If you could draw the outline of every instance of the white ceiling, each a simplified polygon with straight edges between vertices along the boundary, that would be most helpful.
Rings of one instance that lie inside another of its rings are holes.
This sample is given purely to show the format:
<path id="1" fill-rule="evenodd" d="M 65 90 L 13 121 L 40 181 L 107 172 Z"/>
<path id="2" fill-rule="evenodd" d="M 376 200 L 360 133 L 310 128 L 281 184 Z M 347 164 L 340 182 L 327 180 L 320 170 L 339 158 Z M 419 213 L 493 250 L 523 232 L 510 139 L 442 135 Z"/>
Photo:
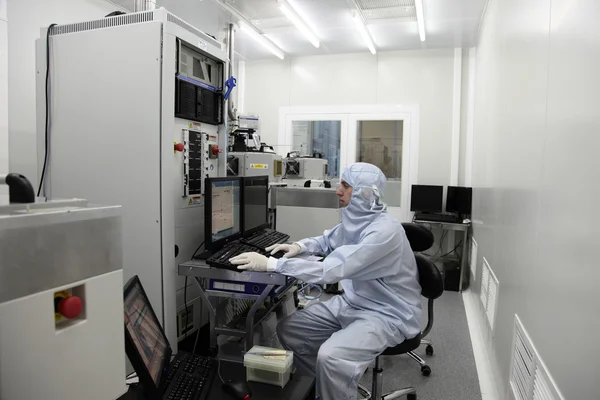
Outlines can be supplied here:
<path id="1" fill-rule="evenodd" d="M 414 0 L 357 0 L 358 4 L 368 8 L 383 5 L 404 7 L 382 12 L 375 9 L 363 13 L 373 40 L 378 51 L 442 48 L 471 47 L 475 45 L 481 17 L 487 0 L 423 0 L 426 37 L 426 42 L 420 42 L 414 10 Z M 250 21 L 289 56 L 369 52 L 354 23 L 352 16 L 353 0 L 288 0 L 313 29 L 321 41 L 321 46 L 316 48 L 286 19 L 276 5 L 276 0 L 223 0 L 236 9 Z M 224 32 L 218 29 L 229 23 L 239 20 L 226 12 L 217 4 L 219 0 L 157 0 L 157 6 L 165 8 L 192 24 L 214 36 L 223 37 Z M 236 52 L 248 59 L 268 59 L 276 57 L 239 29 L 236 35 Z M 133 6 L 133 0 L 112 0 L 112 2 L 131 10 Z"/>

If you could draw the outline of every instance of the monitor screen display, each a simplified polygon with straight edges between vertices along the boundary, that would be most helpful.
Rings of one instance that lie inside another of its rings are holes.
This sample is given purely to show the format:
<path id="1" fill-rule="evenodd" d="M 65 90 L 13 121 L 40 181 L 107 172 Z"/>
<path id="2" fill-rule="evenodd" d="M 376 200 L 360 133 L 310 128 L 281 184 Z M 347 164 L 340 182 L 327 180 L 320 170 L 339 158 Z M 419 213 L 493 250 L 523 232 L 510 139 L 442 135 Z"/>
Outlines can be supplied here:
<path id="1" fill-rule="evenodd" d="M 443 186 L 421 185 L 412 185 L 411 202 L 411 211 L 430 212 L 442 212 L 443 194 Z"/>
<path id="2" fill-rule="evenodd" d="M 446 209 L 447 212 L 452 212 L 465 215 L 471 215 L 472 192 L 472 188 L 468 187 L 461 187 L 449 186 L 447 194 Z"/>
<path id="3" fill-rule="evenodd" d="M 209 180 L 211 186 L 210 201 L 205 206 L 210 207 L 211 223 L 211 227 L 210 238 L 213 243 L 227 238 L 241 232 L 241 222 L 240 179 L 229 179 Z"/>
<path id="4" fill-rule="evenodd" d="M 248 177 L 244 178 L 243 185 L 244 219 L 244 233 L 251 233 L 258 228 L 265 228 L 268 224 L 268 176 L 263 176 L 259 177 Z"/>
<path id="5" fill-rule="evenodd" d="M 165 357 L 169 349 L 169 344 L 155 314 L 151 307 L 148 299 L 143 291 L 139 280 L 136 278 L 125 293 L 124 304 L 124 313 L 125 325 L 134 346 L 141 359 L 145 365 L 154 383 L 158 387 L 162 372 L 166 363 Z"/>

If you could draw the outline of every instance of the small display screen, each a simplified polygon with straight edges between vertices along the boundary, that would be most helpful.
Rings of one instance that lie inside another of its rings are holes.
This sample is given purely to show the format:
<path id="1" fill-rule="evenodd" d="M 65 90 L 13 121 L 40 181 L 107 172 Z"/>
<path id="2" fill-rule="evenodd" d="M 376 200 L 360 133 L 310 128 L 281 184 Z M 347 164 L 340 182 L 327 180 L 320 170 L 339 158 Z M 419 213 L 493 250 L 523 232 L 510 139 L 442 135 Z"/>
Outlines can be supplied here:
<path id="1" fill-rule="evenodd" d="M 165 356 L 169 347 L 168 342 L 158 321 L 151 307 L 148 299 L 144 293 L 138 281 L 134 283 L 132 287 L 126 294 L 124 301 L 124 312 L 125 326 L 131 337 L 135 347 L 157 387 L 158 387 L 162 371 L 166 363 Z"/>
<path id="2" fill-rule="evenodd" d="M 211 203 L 212 225 L 211 233 L 212 243 L 241 232 L 240 185 L 240 180 L 235 180 L 220 180 L 211 182 Z"/>

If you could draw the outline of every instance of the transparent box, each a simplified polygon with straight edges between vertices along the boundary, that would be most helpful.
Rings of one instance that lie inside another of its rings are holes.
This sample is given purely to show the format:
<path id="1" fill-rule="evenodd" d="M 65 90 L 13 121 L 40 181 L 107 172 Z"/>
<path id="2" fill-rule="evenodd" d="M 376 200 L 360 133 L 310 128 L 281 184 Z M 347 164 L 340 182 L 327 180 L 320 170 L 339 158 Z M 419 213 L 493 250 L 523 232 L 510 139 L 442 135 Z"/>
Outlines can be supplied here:
<path id="1" fill-rule="evenodd" d="M 282 389 L 289 382 L 292 369 L 293 359 L 293 353 L 289 351 L 274 348 L 258 346 L 253 346 L 244 356 L 244 365 L 246 368 L 246 377 L 247 381 L 251 381 L 265 383 L 281 387 Z"/>

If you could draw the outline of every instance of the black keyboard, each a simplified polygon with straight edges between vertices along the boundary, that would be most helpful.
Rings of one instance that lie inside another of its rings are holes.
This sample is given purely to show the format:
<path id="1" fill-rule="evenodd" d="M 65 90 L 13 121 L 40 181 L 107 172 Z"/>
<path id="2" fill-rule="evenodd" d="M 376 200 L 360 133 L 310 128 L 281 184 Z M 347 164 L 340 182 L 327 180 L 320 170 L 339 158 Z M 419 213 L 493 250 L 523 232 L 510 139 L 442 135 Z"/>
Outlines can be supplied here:
<path id="1" fill-rule="evenodd" d="M 242 239 L 242 242 L 263 249 L 276 244 L 284 243 L 289 239 L 289 235 L 276 231 L 271 230 L 267 230 L 253 235 L 248 238 Z"/>
<path id="2" fill-rule="evenodd" d="M 462 222 L 459 216 L 454 214 L 436 214 L 420 213 L 416 213 L 414 219 L 416 220 L 432 222 L 460 223 Z"/>
<path id="3" fill-rule="evenodd" d="M 163 395 L 163 400 L 205 400 L 208 396 L 208 392 L 215 375 L 217 367 L 217 363 L 214 359 L 191 354 L 192 353 L 178 353 L 176 357 L 170 365 L 166 383 L 165 385 L 166 389 Z"/>
<path id="4" fill-rule="evenodd" d="M 214 267 L 228 269 L 239 272 L 236 265 L 232 265 L 229 261 L 231 258 L 246 252 L 256 252 L 265 256 L 269 256 L 269 254 L 263 250 L 261 250 L 256 247 L 244 244 L 239 243 L 235 243 L 225 247 L 215 253 L 206 260 L 207 264 L 208 264 Z"/>

